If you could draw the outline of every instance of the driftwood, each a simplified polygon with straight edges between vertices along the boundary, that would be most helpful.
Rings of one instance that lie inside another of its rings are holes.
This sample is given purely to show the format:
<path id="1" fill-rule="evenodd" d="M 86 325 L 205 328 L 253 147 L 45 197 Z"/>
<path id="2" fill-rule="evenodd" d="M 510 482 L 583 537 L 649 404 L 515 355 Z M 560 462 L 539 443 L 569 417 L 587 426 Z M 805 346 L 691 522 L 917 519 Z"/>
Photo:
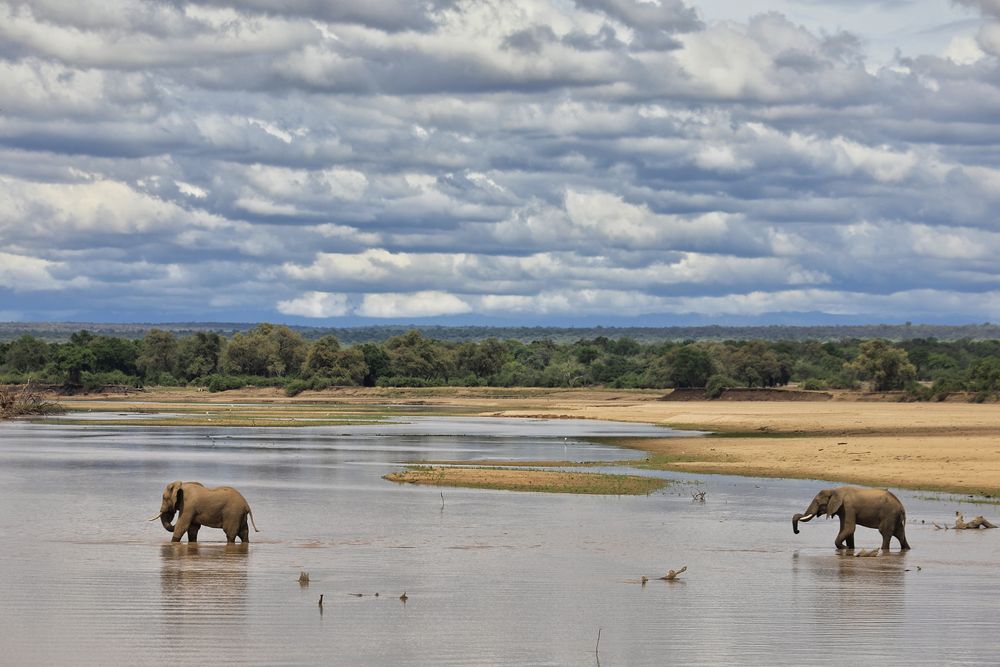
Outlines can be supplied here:
<path id="1" fill-rule="evenodd" d="M 687 569 L 686 565 L 677 571 L 673 570 L 669 570 L 667 574 L 658 579 L 663 580 L 671 581 L 675 580 L 677 576 L 686 571 Z"/>
<path id="2" fill-rule="evenodd" d="M 44 400 L 42 393 L 34 383 L 29 382 L 19 386 L 15 385 L 0 386 L 0 419 L 9 419 L 21 416 L 53 414 L 64 411 L 58 404 Z"/>
<path id="3" fill-rule="evenodd" d="M 693 500 L 699 502 L 705 502 L 706 491 L 699 491 L 691 493 Z"/>
<path id="4" fill-rule="evenodd" d="M 997 528 L 998 526 L 985 519 L 982 515 L 977 516 L 968 522 L 964 520 L 963 516 L 960 512 L 956 511 L 956 518 L 954 526 L 940 525 L 935 522 L 933 524 L 936 529 L 942 529 L 946 530 L 951 529 L 959 530 L 968 529 L 974 529 L 985 528 L 983 529 Z"/>

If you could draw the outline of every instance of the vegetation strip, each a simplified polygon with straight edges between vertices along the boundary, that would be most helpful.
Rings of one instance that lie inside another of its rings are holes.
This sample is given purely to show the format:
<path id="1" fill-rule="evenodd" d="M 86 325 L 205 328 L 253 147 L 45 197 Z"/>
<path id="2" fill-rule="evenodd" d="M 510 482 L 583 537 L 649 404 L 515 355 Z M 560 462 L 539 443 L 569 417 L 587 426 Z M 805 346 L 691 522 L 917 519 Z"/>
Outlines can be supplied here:
<path id="1" fill-rule="evenodd" d="M 139 387 L 156 385 L 199 387 L 215 393 L 252 387 L 278 387 L 288 396 L 343 387 L 493 387 L 494 397 L 524 396 L 522 387 L 680 388 L 671 400 L 715 398 L 758 400 L 762 395 L 733 390 L 740 388 L 768 388 L 798 383 L 801 392 L 785 392 L 780 400 L 831 400 L 835 395 L 824 390 L 856 390 L 864 384 L 877 392 L 900 391 L 905 400 L 953 400 L 994 401 L 1000 393 L 1000 339 L 940 341 L 924 338 L 892 342 L 879 338 L 827 340 L 720 340 L 643 342 L 627 335 L 583 337 L 567 343 L 543 337 L 526 342 L 515 338 L 457 342 L 430 337 L 415 328 L 381 340 L 345 345 L 333 334 L 311 340 L 287 326 L 264 323 L 226 337 L 210 331 L 176 332 L 155 328 L 145 329 L 141 340 L 78 331 L 51 344 L 27 332 L 13 340 L 0 340 L 0 382 L 19 385 L 34 379 L 63 392 L 100 391 L 127 395 Z"/>
<path id="2" fill-rule="evenodd" d="M 384 478 L 392 482 L 425 485 L 535 492 L 607 495 L 646 495 L 667 486 L 668 480 L 632 475 L 621 475 L 524 469 L 443 467 L 415 467 L 405 471 L 388 474 Z"/>

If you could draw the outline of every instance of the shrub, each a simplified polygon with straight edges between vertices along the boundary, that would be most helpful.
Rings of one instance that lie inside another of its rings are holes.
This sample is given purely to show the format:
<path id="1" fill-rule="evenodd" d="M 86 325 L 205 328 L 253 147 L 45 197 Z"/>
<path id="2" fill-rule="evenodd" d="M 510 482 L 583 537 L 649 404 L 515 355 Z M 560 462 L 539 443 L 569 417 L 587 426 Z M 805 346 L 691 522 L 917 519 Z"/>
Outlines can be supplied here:
<path id="1" fill-rule="evenodd" d="M 829 389 L 829 383 L 825 380 L 817 378 L 810 378 L 801 383 L 801 389 L 813 391 Z"/>
<path id="2" fill-rule="evenodd" d="M 721 374 L 714 374 L 708 380 L 705 389 L 706 396 L 711 399 L 715 399 L 720 397 L 725 389 L 738 386 L 740 385 L 739 381 Z"/>
<path id="3" fill-rule="evenodd" d="M 388 387 L 432 387 L 443 386 L 443 380 L 437 379 L 427 379 L 418 377 L 406 376 L 392 376 L 388 377 L 379 377 L 375 386 Z"/>
<path id="4" fill-rule="evenodd" d="M 291 378 L 232 375 L 217 375 L 201 377 L 196 384 L 202 386 L 206 386 L 210 392 L 215 392 L 239 389 L 250 386 L 255 387 L 284 387 L 295 379 Z"/>
<path id="5" fill-rule="evenodd" d="M 142 382 L 138 377 L 128 375 L 119 370 L 97 373 L 84 371 L 81 376 L 81 379 L 84 391 L 91 392 L 98 391 L 109 385 L 114 385 L 132 387 L 138 387 L 142 386 Z"/>
<path id="6" fill-rule="evenodd" d="M 285 387 L 285 392 L 286 396 L 293 397 L 299 395 L 302 391 L 312 388 L 312 381 L 310 380 L 297 379 L 288 383 Z"/>

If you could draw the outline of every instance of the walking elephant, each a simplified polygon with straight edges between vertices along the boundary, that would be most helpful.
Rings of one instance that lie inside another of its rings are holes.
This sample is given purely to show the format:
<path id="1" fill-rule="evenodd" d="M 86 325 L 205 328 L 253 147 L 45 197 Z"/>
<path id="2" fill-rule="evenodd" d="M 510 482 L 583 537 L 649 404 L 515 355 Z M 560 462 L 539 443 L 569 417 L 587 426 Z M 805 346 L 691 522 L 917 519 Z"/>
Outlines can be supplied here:
<path id="1" fill-rule="evenodd" d="M 882 550 L 890 549 L 890 538 L 896 537 L 902 550 L 911 549 L 905 537 L 906 514 L 902 504 L 896 496 L 887 490 L 850 487 L 839 487 L 822 490 L 817 494 L 803 514 L 795 514 L 792 518 L 793 532 L 799 534 L 798 521 L 808 522 L 818 514 L 826 513 L 830 517 L 837 515 L 840 521 L 840 529 L 835 540 L 835 546 L 839 549 L 844 548 L 845 541 L 848 548 L 854 549 L 854 532 L 857 525 L 878 529 L 882 536 Z"/>
<path id="2" fill-rule="evenodd" d="M 224 529 L 228 543 L 235 543 L 237 535 L 244 544 L 248 542 L 248 515 L 256 533 L 259 532 L 255 524 L 251 510 L 246 500 L 236 489 L 226 486 L 214 488 L 207 488 L 199 482 L 186 482 L 176 481 L 167 485 L 163 493 L 160 512 L 149 520 L 160 520 L 166 530 L 173 533 L 172 542 L 179 542 L 186 532 L 189 542 L 196 542 L 199 529 L 203 526 Z M 177 517 L 176 525 L 170 524 L 176 513 Z"/>

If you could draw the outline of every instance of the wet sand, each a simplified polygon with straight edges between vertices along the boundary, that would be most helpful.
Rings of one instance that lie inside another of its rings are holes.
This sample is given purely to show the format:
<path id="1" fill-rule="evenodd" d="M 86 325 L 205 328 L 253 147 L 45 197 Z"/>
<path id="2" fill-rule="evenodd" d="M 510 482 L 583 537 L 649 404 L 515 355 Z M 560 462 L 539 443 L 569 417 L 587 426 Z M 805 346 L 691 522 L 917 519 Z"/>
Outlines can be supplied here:
<path id="1" fill-rule="evenodd" d="M 390 405 L 444 412 L 453 410 L 483 415 L 597 419 L 645 423 L 723 433 L 725 437 L 634 439 L 624 444 L 650 452 L 657 467 L 675 470 L 760 476 L 826 479 L 866 484 L 1000 496 L 1000 404 L 942 403 L 902 403 L 843 393 L 828 401 L 662 401 L 663 391 L 460 388 L 406 389 L 372 388 L 344 388 L 286 398 L 280 390 L 260 389 L 214 393 L 191 390 L 148 391 L 121 397 L 97 395 L 60 400 L 72 409 L 120 407 L 122 402 L 141 401 L 151 407 L 167 408 L 178 403 L 269 403 L 277 407 L 320 403 L 342 407 Z"/>

